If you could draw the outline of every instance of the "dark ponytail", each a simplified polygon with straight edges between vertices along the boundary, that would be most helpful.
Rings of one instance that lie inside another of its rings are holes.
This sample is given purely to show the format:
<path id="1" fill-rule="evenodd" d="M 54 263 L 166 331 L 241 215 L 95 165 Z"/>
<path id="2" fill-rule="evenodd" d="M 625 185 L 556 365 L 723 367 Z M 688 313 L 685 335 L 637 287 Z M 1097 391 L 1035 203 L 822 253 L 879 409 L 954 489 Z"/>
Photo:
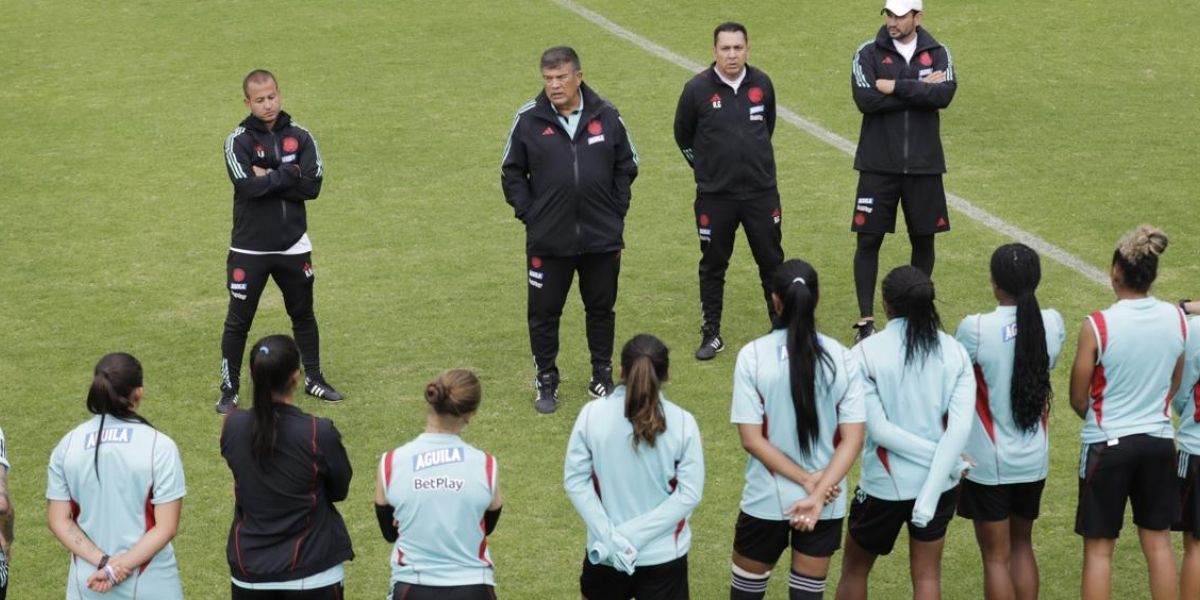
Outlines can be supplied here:
<path id="1" fill-rule="evenodd" d="M 933 282 L 922 270 L 911 266 L 903 266 L 893 269 L 882 281 L 882 291 L 884 302 L 892 309 L 889 318 L 901 317 L 907 320 L 905 336 L 905 363 L 922 362 L 939 347 L 938 333 L 942 326 L 938 312 L 934 304 L 935 294 Z"/>
<path id="2" fill-rule="evenodd" d="M 472 371 L 460 368 L 443 371 L 437 378 L 427 384 L 424 394 L 425 401 L 430 405 L 436 414 L 443 416 L 454 416 L 459 417 L 473 413 L 477 410 L 481 402 L 481 383 Z"/>
<path id="3" fill-rule="evenodd" d="M 100 423 L 96 433 L 94 460 L 94 467 L 99 481 L 98 459 L 106 417 L 110 415 L 121 420 L 138 422 L 151 426 L 148 421 L 136 413 L 132 406 L 134 393 L 139 388 L 143 387 L 143 370 L 139 361 L 130 354 L 118 352 L 106 355 L 95 365 L 93 380 L 87 394 L 86 405 L 90 413 L 101 416 Z"/>
<path id="4" fill-rule="evenodd" d="M 666 422 L 659 398 L 660 390 L 668 375 L 669 361 L 669 350 L 657 337 L 646 334 L 639 334 L 626 343 L 621 352 L 622 380 L 626 387 L 624 415 L 633 426 L 633 444 L 635 448 L 642 441 L 654 448 L 657 436 L 666 430 Z"/>
<path id="5" fill-rule="evenodd" d="M 295 341 L 287 335 L 271 335 L 258 340 L 250 350 L 249 364 L 253 383 L 253 413 L 255 417 L 252 429 L 252 445 L 255 456 L 261 463 L 272 457 L 277 431 L 277 416 L 275 410 L 275 396 L 292 394 L 294 387 L 293 374 L 300 370 L 300 353 Z"/>
<path id="6" fill-rule="evenodd" d="M 1010 394 L 1014 422 L 1021 431 L 1030 432 L 1035 431 L 1041 418 L 1048 412 L 1052 394 L 1050 379 L 1049 358 L 1045 338 L 1045 328 L 1035 291 L 1040 281 L 1040 260 L 1038 254 L 1027 246 L 1018 243 L 1000 246 L 992 256 L 990 267 L 992 279 L 996 286 L 1016 299 L 1016 331 L 1013 369 Z"/>
<path id="7" fill-rule="evenodd" d="M 801 454 L 806 457 L 810 455 L 812 446 L 819 440 L 820 428 L 816 404 L 816 383 L 818 362 L 822 362 L 832 369 L 832 357 L 820 346 L 815 325 L 815 310 L 819 297 L 819 286 L 816 270 L 805 261 L 794 259 L 783 263 L 776 269 L 773 280 L 773 292 L 782 301 L 782 309 L 776 320 L 775 329 L 787 329 L 787 347 L 791 393 Z"/>

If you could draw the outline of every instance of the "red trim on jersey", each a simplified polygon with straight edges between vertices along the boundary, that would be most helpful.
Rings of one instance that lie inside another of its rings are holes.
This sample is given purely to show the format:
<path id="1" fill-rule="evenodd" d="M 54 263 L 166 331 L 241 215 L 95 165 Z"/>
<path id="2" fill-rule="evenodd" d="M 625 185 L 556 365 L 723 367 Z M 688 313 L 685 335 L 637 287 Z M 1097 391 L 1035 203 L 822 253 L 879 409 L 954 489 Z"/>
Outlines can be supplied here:
<path id="1" fill-rule="evenodd" d="M 240 528 L 242 524 L 241 520 L 239 519 L 234 532 L 235 554 L 239 571 L 241 572 L 243 576 L 247 575 L 242 558 L 242 555 L 240 547 Z"/>
<path id="2" fill-rule="evenodd" d="M 1103 393 L 1107 385 L 1103 364 L 1097 364 L 1094 371 L 1090 388 L 1090 396 L 1092 400 L 1092 408 L 1095 415 L 1098 428 L 1102 421 L 1102 415 Z M 1095 311 L 1089 315 L 1100 341 L 1099 353 L 1103 353 L 1107 348 L 1108 334 L 1106 321 L 1101 311 Z"/>
<path id="3" fill-rule="evenodd" d="M 73 499 L 68 502 L 70 502 L 71 516 L 73 520 L 77 522 L 78 518 L 81 513 L 81 506 Z"/>
<path id="4" fill-rule="evenodd" d="M 1188 329 L 1187 322 L 1185 314 L 1182 310 L 1177 307 L 1176 310 L 1178 313 L 1180 318 L 1180 322 L 1183 339 L 1186 342 L 1188 338 Z"/>
<path id="5" fill-rule="evenodd" d="M 1103 313 L 1100 311 L 1094 311 L 1090 316 L 1100 341 L 1100 346 L 1099 350 L 1101 353 L 1106 350 L 1108 338 L 1107 325 Z"/>
<path id="6" fill-rule="evenodd" d="M 990 410 L 989 395 L 989 390 L 981 366 L 975 363 L 974 368 L 976 383 L 976 412 L 990 441 L 995 445 L 996 441 L 994 430 L 994 419 Z"/>
<path id="7" fill-rule="evenodd" d="M 1195 423 L 1200 423 L 1200 381 L 1193 388 L 1193 408 L 1194 412 L 1193 419 Z"/>
<path id="8" fill-rule="evenodd" d="M 890 463 L 887 449 L 883 447 L 877 447 L 876 452 L 877 456 L 888 474 L 891 475 L 890 467 Z"/>
<path id="9" fill-rule="evenodd" d="M 1102 414 L 1103 394 L 1107 386 L 1104 365 L 1096 365 L 1093 374 L 1092 381 L 1090 387 L 1090 396 L 1092 399 L 1092 408 L 1095 414 L 1096 421 L 1098 428 L 1102 423 Z"/>
<path id="10" fill-rule="evenodd" d="M 682 519 L 678 522 L 674 532 L 674 539 L 677 543 L 679 537 L 686 526 L 687 522 L 686 518 Z"/>
<path id="11" fill-rule="evenodd" d="M 480 519 L 479 525 L 480 530 L 483 534 L 479 549 L 478 558 L 490 567 L 494 566 L 487 555 L 487 543 L 486 526 L 485 521 L 486 517 Z"/>
<path id="12" fill-rule="evenodd" d="M 386 453 L 384 461 L 384 470 L 385 488 L 391 487 L 390 486 L 393 468 L 393 457 L 395 450 L 394 448 Z"/>
<path id="13" fill-rule="evenodd" d="M 485 453 L 486 459 L 485 463 L 486 479 L 489 491 L 493 491 L 494 483 L 493 477 L 495 469 L 494 458 L 491 454 Z"/>
<path id="14" fill-rule="evenodd" d="M 835 451 L 840 444 L 842 440 L 840 429 L 840 427 L 835 429 L 833 437 L 833 447 Z"/>
<path id="15" fill-rule="evenodd" d="M 311 428 L 310 447 L 312 454 L 311 462 L 312 470 L 312 477 L 310 485 L 310 507 L 302 531 L 295 544 L 289 570 L 295 569 L 302 543 L 310 532 L 314 513 L 317 507 L 317 492 L 319 481 L 319 467 L 317 459 L 317 420 L 316 416 L 311 416 Z"/>
<path id="16" fill-rule="evenodd" d="M 153 495 L 153 487 L 151 486 L 148 490 L 144 505 L 145 532 L 149 532 L 156 524 L 156 520 L 154 512 L 154 504 L 152 503 Z M 143 573 L 146 569 L 150 561 L 145 562 L 139 568 L 139 574 Z"/>

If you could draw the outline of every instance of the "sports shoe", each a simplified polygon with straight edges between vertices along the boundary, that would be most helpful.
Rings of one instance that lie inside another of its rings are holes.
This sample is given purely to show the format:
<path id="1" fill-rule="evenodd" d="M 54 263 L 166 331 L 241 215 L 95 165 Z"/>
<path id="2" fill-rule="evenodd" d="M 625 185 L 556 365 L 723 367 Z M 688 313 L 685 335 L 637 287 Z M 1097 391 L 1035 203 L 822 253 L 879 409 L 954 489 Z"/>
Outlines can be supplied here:
<path id="1" fill-rule="evenodd" d="M 221 395 L 215 406 L 215 410 L 218 414 L 225 415 L 230 413 L 236 409 L 239 399 L 237 391 L 232 389 L 227 388 L 223 385 L 221 389 Z"/>
<path id="2" fill-rule="evenodd" d="M 852 328 L 856 330 L 854 344 L 857 344 L 875 333 L 874 323 L 873 319 L 862 319 L 854 324 Z"/>
<path id="3" fill-rule="evenodd" d="M 322 400 L 330 404 L 340 403 L 345 397 L 323 379 L 323 375 L 310 376 L 306 375 L 305 380 L 305 393 Z"/>
<path id="4" fill-rule="evenodd" d="M 710 360 L 715 358 L 716 354 L 724 350 L 724 343 L 718 331 L 707 328 L 702 328 L 702 341 L 695 353 L 695 358 L 699 360 Z"/>
<path id="5" fill-rule="evenodd" d="M 557 408 L 558 398 L 557 390 L 558 384 L 558 378 L 556 373 L 552 372 L 546 372 L 538 375 L 535 379 L 535 387 L 537 391 L 534 406 L 536 411 L 542 414 L 549 414 L 555 412 Z"/>
<path id="6" fill-rule="evenodd" d="M 591 379 L 589 383 L 588 392 L 593 398 L 600 398 L 608 396 L 614 388 L 612 377 L 612 366 L 607 366 L 594 370 Z"/>

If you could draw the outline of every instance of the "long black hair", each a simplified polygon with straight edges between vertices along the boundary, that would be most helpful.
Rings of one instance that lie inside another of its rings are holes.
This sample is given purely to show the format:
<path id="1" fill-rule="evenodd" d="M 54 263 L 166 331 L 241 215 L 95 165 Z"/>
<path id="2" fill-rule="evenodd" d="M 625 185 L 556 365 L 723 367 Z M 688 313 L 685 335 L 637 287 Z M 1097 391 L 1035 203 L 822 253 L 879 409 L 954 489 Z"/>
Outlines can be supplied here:
<path id="1" fill-rule="evenodd" d="M 1141 225 L 1123 236 L 1114 251 L 1112 264 L 1121 266 L 1124 285 L 1132 290 L 1143 293 L 1148 291 L 1157 276 L 1158 257 L 1167 249 L 1168 238 L 1162 230 L 1149 225 Z"/>
<path id="2" fill-rule="evenodd" d="M 940 317 L 934 304 L 935 292 L 932 280 L 920 269 L 910 266 L 902 266 L 894 269 L 885 277 L 882 283 L 883 298 L 891 310 L 889 317 L 904 317 L 907 321 L 905 336 L 905 363 L 922 362 L 939 347 L 938 333 L 942 326 Z"/>
<path id="3" fill-rule="evenodd" d="M 635 449 L 639 442 L 644 442 L 653 448 L 658 435 L 666 430 L 666 421 L 659 398 L 660 389 L 668 377 L 669 367 L 669 350 L 657 337 L 647 334 L 640 334 L 627 341 L 621 352 L 622 379 L 626 387 L 624 416 L 629 420 L 633 428 L 633 444 Z"/>
<path id="4" fill-rule="evenodd" d="M 273 452 L 277 428 L 274 396 L 291 394 L 295 385 L 292 377 L 300 368 L 300 353 L 295 341 L 287 335 L 270 335 L 259 340 L 251 347 L 249 362 L 253 385 L 253 412 L 255 417 L 252 429 L 252 444 L 255 457 L 262 461 L 270 458 Z"/>
<path id="5" fill-rule="evenodd" d="M 1020 243 L 1002 245 L 992 255 L 990 266 L 992 279 L 997 287 L 1016 298 L 1016 331 L 1013 368 L 1010 395 L 1014 422 L 1020 430 L 1027 432 L 1035 431 L 1040 420 L 1048 411 L 1053 394 L 1050 381 L 1049 358 L 1045 338 L 1045 328 L 1035 291 L 1040 281 L 1040 258 L 1032 248 Z"/>
<path id="6" fill-rule="evenodd" d="M 783 263 L 774 271 L 772 291 L 782 301 L 782 310 L 775 319 L 774 328 L 787 330 L 787 345 L 791 394 L 795 413 L 798 437 L 801 454 L 806 457 L 810 455 L 812 446 L 819 440 L 820 430 L 816 402 L 816 383 L 818 362 L 822 362 L 832 371 L 832 357 L 820 346 L 815 325 L 815 310 L 819 297 L 819 286 L 817 273 L 811 265 L 803 260 L 793 259 Z"/>
<path id="7" fill-rule="evenodd" d="M 143 369 L 139 361 L 129 353 L 118 352 L 108 354 L 101 358 L 94 368 L 93 380 L 87 394 L 86 406 L 91 413 L 102 417 L 96 435 L 94 458 L 94 467 L 99 481 L 98 457 L 103 436 L 104 424 L 107 416 L 127 421 L 135 421 L 151 426 L 147 420 L 136 413 L 132 405 L 135 390 L 143 387 Z"/>

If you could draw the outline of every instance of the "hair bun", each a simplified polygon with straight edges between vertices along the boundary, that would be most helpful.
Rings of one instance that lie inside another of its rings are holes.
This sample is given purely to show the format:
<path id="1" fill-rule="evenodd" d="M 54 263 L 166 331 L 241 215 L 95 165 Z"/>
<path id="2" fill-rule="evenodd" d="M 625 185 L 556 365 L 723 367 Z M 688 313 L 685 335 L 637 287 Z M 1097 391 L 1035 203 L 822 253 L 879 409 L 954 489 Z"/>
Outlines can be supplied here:
<path id="1" fill-rule="evenodd" d="M 426 402 L 435 405 L 439 404 L 445 396 L 446 391 L 439 381 L 432 381 L 426 387 L 424 396 Z"/>
<path id="2" fill-rule="evenodd" d="M 1117 248 L 1118 253 L 1127 261 L 1136 263 L 1149 256 L 1157 257 L 1165 251 L 1168 245 L 1168 237 L 1161 229 L 1148 225 L 1142 225 L 1126 234 L 1119 242 Z"/>

